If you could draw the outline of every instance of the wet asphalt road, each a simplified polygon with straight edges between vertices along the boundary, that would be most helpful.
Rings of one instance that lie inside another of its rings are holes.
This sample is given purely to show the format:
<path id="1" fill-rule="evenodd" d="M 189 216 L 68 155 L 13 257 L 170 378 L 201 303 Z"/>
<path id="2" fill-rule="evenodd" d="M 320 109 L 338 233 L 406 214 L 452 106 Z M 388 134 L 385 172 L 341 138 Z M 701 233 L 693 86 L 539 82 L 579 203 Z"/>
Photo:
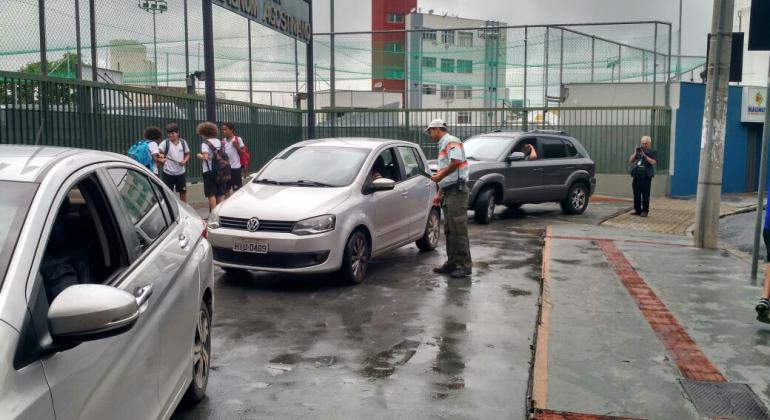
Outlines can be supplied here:
<path id="1" fill-rule="evenodd" d="M 584 216 L 562 216 L 557 205 L 532 205 L 515 212 L 499 212 L 491 225 L 483 226 L 470 222 L 474 276 L 468 280 L 454 280 L 432 273 L 431 268 L 444 262 L 443 240 L 436 252 L 420 253 L 413 244 L 371 262 L 365 283 L 352 287 L 338 285 L 332 275 L 311 277 L 261 273 L 234 278 L 217 271 L 212 349 L 213 361 L 206 399 L 196 407 L 177 410 L 173 419 L 330 419 L 349 418 L 386 419 L 401 418 L 428 419 L 517 419 L 526 417 L 526 395 L 532 351 L 531 347 L 537 312 L 543 227 L 556 223 L 595 223 L 626 207 L 627 203 L 593 205 Z"/>
<path id="2" fill-rule="evenodd" d="M 753 250 L 756 212 L 750 212 L 727 217 L 721 220 L 719 229 L 720 241 L 724 242 L 731 245 L 741 251 L 751 254 Z M 760 235 L 760 259 L 766 259 L 766 252 L 764 242 Z"/>

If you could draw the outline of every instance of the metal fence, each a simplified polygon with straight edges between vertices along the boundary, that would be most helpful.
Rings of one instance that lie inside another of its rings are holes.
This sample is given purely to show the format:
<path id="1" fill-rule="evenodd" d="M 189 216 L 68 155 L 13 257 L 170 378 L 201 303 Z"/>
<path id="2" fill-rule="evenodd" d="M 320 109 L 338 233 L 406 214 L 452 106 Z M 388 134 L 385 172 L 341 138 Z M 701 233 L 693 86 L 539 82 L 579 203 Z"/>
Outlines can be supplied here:
<path id="1" fill-rule="evenodd" d="M 429 158 L 436 156 L 436 145 L 430 141 L 424 131 L 431 120 L 440 118 L 447 122 L 451 133 L 462 139 L 496 130 L 511 131 L 526 131 L 540 129 L 563 131 L 576 138 L 584 145 L 595 162 L 597 173 L 614 174 L 626 174 L 628 167 L 628 157 L 644 135 L 653 137 L 655 149 L 659 151 L 657 169 L 659 173 L 668 172 L 671 125 L 671 112 L 668 107 L 562 108 L 538 108 L 440 109 L 335 110 L 318 111 L 316 133 L 318 137 L 354 137 L 395 138 L 419 144 Z"/>
<path id="2" fill-rule="evenodd" d="M 205 118 L 204 99 L 198 96 L 167 94 L 153 90 L 12 73 L 0 72 L 0 144 L 38 144 L 95 149 L 125 154 L 130 145 L 142 137 L 144 128 L 153 125 L 163 128 L 171 121 L 179 124 L 182 137 L 186 139 L 194 154 L 199 148 L 200 143 L 194 127 Z M 217 104 L 217 115 L 224 121 L 233 122 L 252 153 L 252 168 L 259 167 L 280 150 L 303 137 L 302 113 L 295 110 L 229 101 L 219 100 Z M 188 177 L 193 180 L 201 179 L 201 166 L 192 162 L 188 167 Z"/>
<path id="3" fill-rule="evenodd" d="M 152 125 L 162 127 L 171 122 L 179 123 L 182 137 L 186 138 L 194 153 L 200 148 L 194 126 L 205 118 L 203 97 L 162 93 L 152 90 L 13 73 L 0 72 L 0 144 L 39 144 L 96 149 L 125 154 L 132 143 L 141 138 L 144 127 Z M 424 129 L 433 118 L 441 118 L 447 121 L 453 134 L 463 139 L 475 135 L 495 130 L 529 130 L 539 128 L 565 131 L 582 142 L 596 162 L 598 173 L 625 174 L 627 157 L 642 135 L 651 135 L 659 152 L 658 171 L 668 171 L 671 124 L 671 109 L 660 107 L 595 108 L 562 108 L 514 108 L 325 110 L 317 112 L 316 137 L 364 137 L 401 139 L 419 144 L 428 156 L 435 156 L 435 146 L 424 133 Z M 223 100 L 218 100 L 217 113 L 221 121 L 232 121 L 252 153 L 252 169 L 257 168 L 286 146 L 307 137 L 304 112 L 289 108 L 280 108 Z M 200 165 L 190 164 L 187 173 L 192 180 L 200 179 Z"/>

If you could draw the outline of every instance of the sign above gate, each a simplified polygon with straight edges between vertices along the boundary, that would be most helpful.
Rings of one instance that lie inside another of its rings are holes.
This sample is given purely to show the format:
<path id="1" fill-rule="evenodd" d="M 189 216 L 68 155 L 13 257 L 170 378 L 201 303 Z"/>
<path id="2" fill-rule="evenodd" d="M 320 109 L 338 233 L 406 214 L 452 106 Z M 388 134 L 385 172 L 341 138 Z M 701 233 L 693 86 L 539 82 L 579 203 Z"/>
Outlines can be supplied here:
<path id="1" fill-rule="evenodd" d="M 305 43 L 309 43 L 312 35 L 312 24 L 310 20 L 310 3 L 306 0 L 214 0 L 212 3 L 242 16 Z"/>

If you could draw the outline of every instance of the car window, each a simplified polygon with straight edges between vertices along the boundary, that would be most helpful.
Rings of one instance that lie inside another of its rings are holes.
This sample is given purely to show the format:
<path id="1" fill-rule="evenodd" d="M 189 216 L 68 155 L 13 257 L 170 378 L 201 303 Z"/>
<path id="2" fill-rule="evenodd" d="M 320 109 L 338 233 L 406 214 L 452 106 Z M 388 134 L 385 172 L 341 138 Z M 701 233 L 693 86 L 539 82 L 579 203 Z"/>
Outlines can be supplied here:
<path id="1" fill-rule="evenodd" d="M 561 139 L 551 138 L 546 138 L 540 138 L 541 147 L 543 152 L 543 159 L 550 159 L 567 158 L 567 151 L 565 143 Z"/>
<path id="2" fill-rule="evenodd" d="M 567 157 L 575 157 L 579 154 L 577 150 L 573 144 L 569 141 L 563 140 L 565 144 L 567 152 Z"/>
<path id="3" fill-rule="evenodd" d="M 399 146 L 398 150 L 404 165 L 404 171 L 407 179 L 415 176 L 419 176 L 423 172 L 422 163 L 420 159 L 416 156 L 414 148 L 407 146 Z"/>
<path id="4" fill-rule="evenodd" d="M 350 147 L 307 146 L 293 147 L 283 152 L 268 164 L 254 181 L 255 183 L 276 184 L 297 184 L 310 187 L 317 186 L 324 186 L 341 187 L 350 185 L 359 173 L 366 158 L 370 153 L 369 149 Z"/>
<path id="5" fill-rule="evenodd" d="M 23 182 L 0 181 L 0 188 L 3 192 L 0 196 L 0 211 L 3 216 L 0 220 L 0 287 L 1 287 L 19 236 L 28 212 L 29 206 L 37 189 L 38 184 Z"/>
<path id="6" fill-rule="evenodd" d="M 512 142 L 512 139 L 504 137 L 474 137 L 466 140 L 463 144 L 463 146 L 467 159 L 471 160 L 490 161 L 497 161 L 509 149 Z"/>
<path id="7" fill-rule="evenodd" d="M 374 163 L 370 172 L 370 176 L 373 178 L 377 178 L 381 177 L 390 179 L 399 182 L 403 179 L 400 166 L 395 154 L 395 148 L 392 147 L 385 150 L 379 154 Z"/>
<path id="8" fill-rule="evenodd" d="M 168 227 L 167 218 L 158 199 L 151 181 L 144 175 L 136 171 L 122 168 L 114 168 L 108 170 L 110 177 L 117 188 L 120 198 L 135 229 L 139 243 L 143 250 L 147 249 Z"/>
<path id="9" fill-rule="evenodd" d="M 125 249 L 115 216 L 107 200 L 101 185 L 95 176 L 91 175 L 79 181 L 69 189 L 64 197 L 55 207 L 55 218 L 48 236 L 39 270 L 49 303 L 62 291 L 68 287 L 77 284 L 90 284 L 109 283 L 117 273 L 127 266 L 127 259 Z"/>

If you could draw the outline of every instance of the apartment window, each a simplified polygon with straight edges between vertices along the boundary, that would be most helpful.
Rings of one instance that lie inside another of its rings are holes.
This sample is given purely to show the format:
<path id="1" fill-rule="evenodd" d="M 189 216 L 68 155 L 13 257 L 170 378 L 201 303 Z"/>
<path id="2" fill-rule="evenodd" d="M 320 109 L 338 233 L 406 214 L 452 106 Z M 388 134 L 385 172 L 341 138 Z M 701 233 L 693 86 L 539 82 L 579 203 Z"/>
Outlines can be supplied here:
<path id="1" fill-rule="evenodd" d="M 459 73 L 472 73 L 473 69 L 473 62 L 470 60 L 457 60 L 456 66 L 458 74 Z"/>
<path id="2" fill-rule="evenodd" d="M 404 78 L 404 70 L 399 68 L 386 68 L 384 71 L 384 78 L 386 79 L 399 80 L 403 80 Z"/>
<path id="3" fill-rule="evenodd" d="M 403 43 L 397 42 L 388 42 L 386 45 L 386 50 L 387 52 L 396 53 L 400 53 L 404 52 L 404 47 Z"/>
<path id="4" fill-rule="evenodd" d="M 458 32 L 458 41 L 457 45 L 463 47 L 472 47 L 473 45 L 473 35 L 475 35 L 471 32 Z"/>
<path id="5" fill-rule="evenodd" d="M 423 57 L 422 60 L 422 67 L 425 68 L 429 68 L 434 69 L 436 68 L 436 64 L 437 62 L 435 57 Z"/>
<path id="6" fill-rule="evenodd" d="M 458 111 L 457 116 L 457 124 L 470 124 L 471 122 L 471 113 L 468 111 Z"/>
<path id="7" fill-rule="evenodd" d="M 455 42 L 455 31 L 451 30 L 446 30 L 442 31 L 442 40 L 441 38 L 442 43 L 447 44 L 453 45 Z"/>
<path id="8" fill-rule="evenodd" d="M 443 99 L 454 99 L 455 95 L 454 88 L 454 86 L 441 86 L 440 91 L 440 98 Z"/>
<path id="9" fill-rule="evenodd" d="M 423 84 L 422 89 L 423 96 L 424 95 L 435 95 L 436 93 L 436 85 L 430 84 Z"/>
<path id="10" fill-rule="evenodd" d="M 435 41 L 437 40 L 437 36 L 436 31 L 424 31 L 426 32 L 422 32 L 422 39 L 428 41 Z"/>
<path id="11" fill-rule="evenodd" d="M 455 71 L 455 60 L 453 59 L 441 59 L 441 72 L 450 73 L 454 73 Z"/>
<path id="12" fill-rule="evenodd" d="M 458 94 L 459 98 L 464 99 L 470 99 L 472 98 L 472 94 L 473 92 L 471 87 L 458 87 Z"/>
<path id="13" fill-rule="evenodd" d="M 387 23 L 404 23 L 404 15 L 403 15 L 396 13 L 387 13 L 386 18 L 387 16 Z"/>

